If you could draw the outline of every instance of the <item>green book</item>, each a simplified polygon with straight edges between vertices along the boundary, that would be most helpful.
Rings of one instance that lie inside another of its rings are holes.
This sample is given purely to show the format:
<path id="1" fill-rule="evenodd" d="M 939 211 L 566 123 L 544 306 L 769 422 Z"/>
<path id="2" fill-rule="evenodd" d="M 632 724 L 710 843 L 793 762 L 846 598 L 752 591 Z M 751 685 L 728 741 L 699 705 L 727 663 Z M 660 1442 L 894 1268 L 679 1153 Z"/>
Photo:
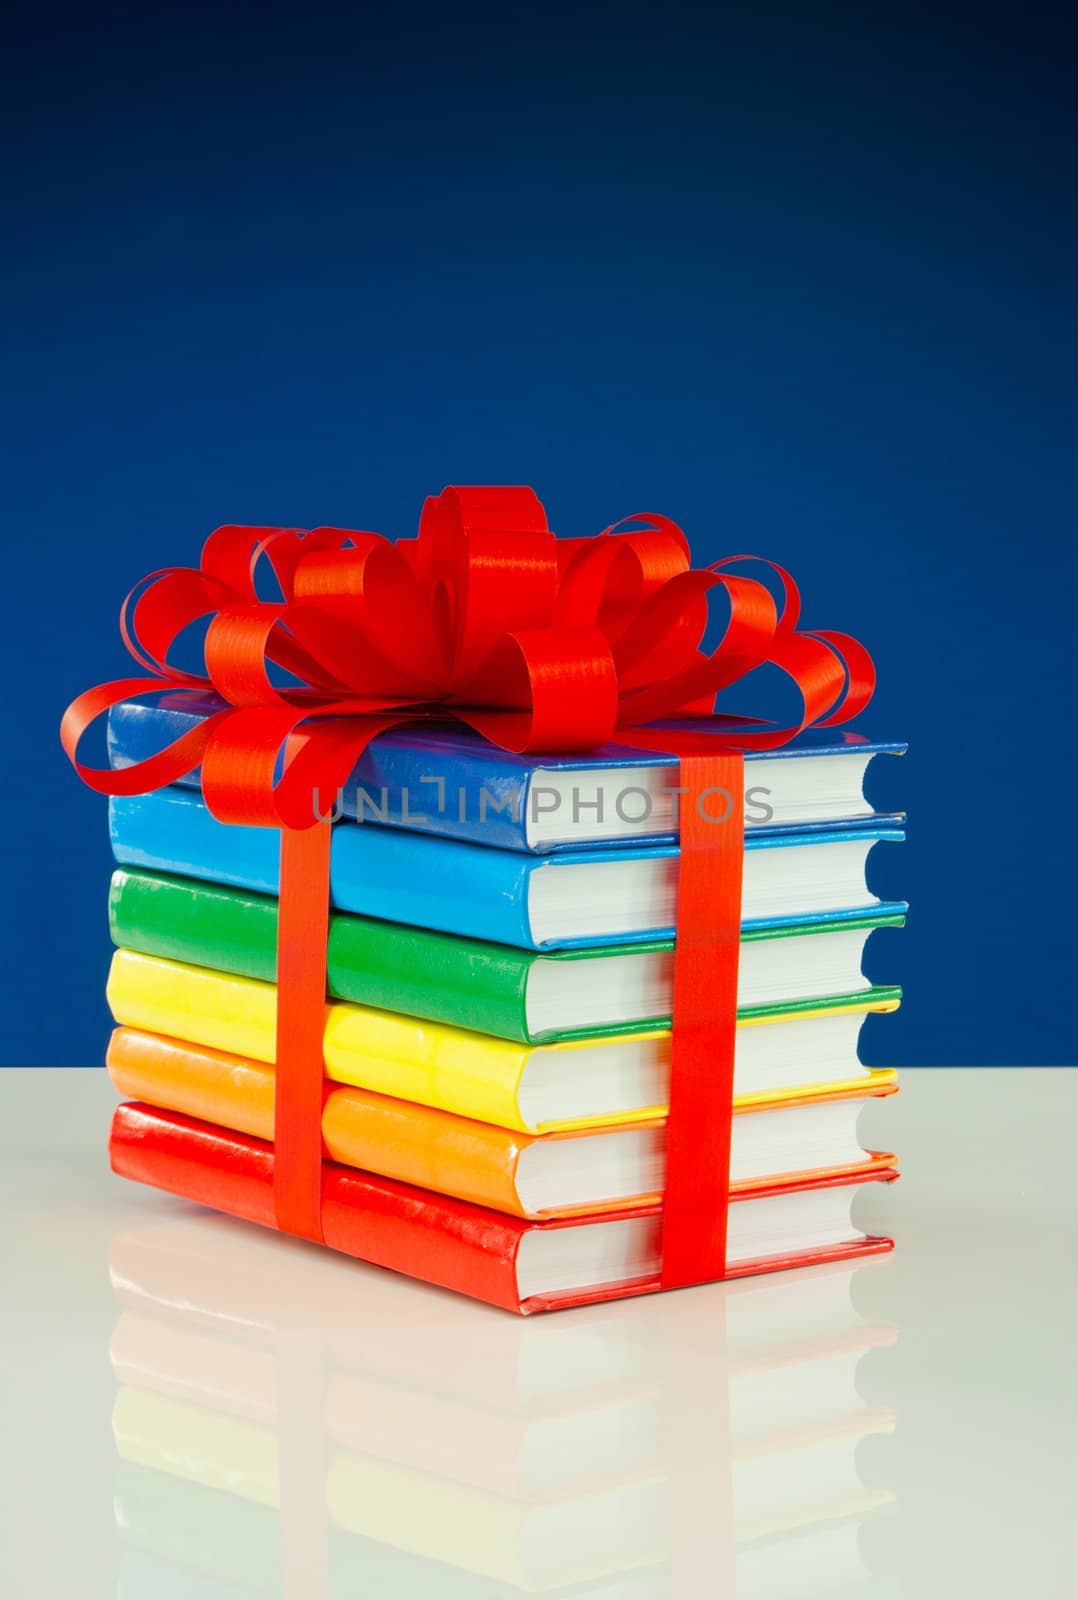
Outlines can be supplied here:
<path id="1" fill-rule="evenodd" d="M 672 1015 L 673 941 L 536 952 L 348 914 L 332 914 L 328 945 L 328 989 L 333 997 L 529 1044 L 668 1026 Z M 119 870 L 112 877 L 109 901 L 110 933 L 115 945 L 144 953 L 266 981 L 276 981 L 277 898 L 154 872 Z M 864 943 L 875 927 L 902 925 L 902 915 L 882 912 L 848 920 L 742 931 L 737 1012 L 740 1019 L 848 1006 L 881 1008 L 898 1002 L 900 990 L 870 986 L 860 973 Z"/>

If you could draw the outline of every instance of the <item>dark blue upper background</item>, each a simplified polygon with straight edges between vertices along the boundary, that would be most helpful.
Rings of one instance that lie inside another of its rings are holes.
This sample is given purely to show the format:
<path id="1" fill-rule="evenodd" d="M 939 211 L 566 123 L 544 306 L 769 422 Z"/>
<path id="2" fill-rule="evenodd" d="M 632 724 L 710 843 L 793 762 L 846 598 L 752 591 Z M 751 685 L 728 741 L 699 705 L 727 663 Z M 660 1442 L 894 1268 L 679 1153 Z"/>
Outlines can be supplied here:
<path id="1" fill-rule="evenodd" d="M 137 575 L 166 563 L 195 563 L 202 538 L 218 522 L 353 525 L 410 535 L 423 496 L 449 482 L 532 482 L 560 532 L 592 532 L 628 511 L 659 509 L 683 522 L 701 562 L 735 550 L 759 550 L 796 570 L 808 624 L 853 630 L 875 651 L 882 686 L 865 730 L 910 739 L 910 757 L 885 766 L 876 798 L 911 812 L 910 844 L 878 863 L 876 889 L 914 903 L 909 930 L 873 941 L 873 977 L 906 984 L 906 1008 L 867 1034 L 872 1060 L 927 1064 L 1061 1063 L 1078 1057 L 1070 1011 L 1073 867 L 1076 320 L 1074 37 L 1063 22 L 980 14 L 972 33 L 942 12 L 921 23 L 902 7 L 742 7 L 745 15 L 628 5 L 582 8 L 410 7 L 396 18 L 353 8 L 207 8 L 205 24 L 171 7 L 16 13 L 0 110 L 14 156 L 8 179 L 5 594 L 10 752 L 3 971 L 12 989 L 2 1059 L 9 1064 L 96 1064 L 106 1035 L 105 804 L 80 787 L 58 750 L 55 722 L 78 689 L 127 670 L 114 625 L 119 599 Z"/>

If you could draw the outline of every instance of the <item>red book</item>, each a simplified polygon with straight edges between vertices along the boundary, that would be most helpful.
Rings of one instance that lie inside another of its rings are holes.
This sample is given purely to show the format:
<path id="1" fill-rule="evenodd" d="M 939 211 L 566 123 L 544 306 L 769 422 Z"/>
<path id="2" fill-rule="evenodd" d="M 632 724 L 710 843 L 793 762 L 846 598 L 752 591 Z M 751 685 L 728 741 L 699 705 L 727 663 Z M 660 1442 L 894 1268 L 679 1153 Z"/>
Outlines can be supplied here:
<path id="1" fill-rule="evenodd" d="M 325 1244 L 348 1255 L 522 1314 L 657 1291 L 660 1287 L 662 1211 L 655 1203 L 622 1214 L 532 1222 L 326 1161 L 323 1165 L 322 1215 Z M 274 1147 L 266 1142 L 134 1102 L 116 1109 L 110 1141 L 111 1164 L 118 1174 L 272 1228 L 276 1227 L 273 1198 Z M 726 1275 L 733 1277 L 884 1251 L 892 1241 L 859 1233 L 849 1218 L 854 1189 L 863 1181 L 890 1181 L 898 1174 L 885 1164 L 876 1172 L 742 1190 L 731 1196 Z"/>

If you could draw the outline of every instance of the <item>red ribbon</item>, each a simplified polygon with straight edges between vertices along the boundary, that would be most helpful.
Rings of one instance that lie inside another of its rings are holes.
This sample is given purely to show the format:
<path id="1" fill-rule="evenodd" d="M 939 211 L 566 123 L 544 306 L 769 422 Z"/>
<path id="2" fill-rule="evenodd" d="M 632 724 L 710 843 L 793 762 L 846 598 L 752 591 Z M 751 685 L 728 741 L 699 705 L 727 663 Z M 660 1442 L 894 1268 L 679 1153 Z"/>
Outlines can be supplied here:
<path id="1" fill-rule="evenodd" d="M 275 1205 L 281 1230 L 320 1240 L 322 1047 L 330 828 L 319 824 L 373 736 L 397 724 L 428 719 L 461 721 L 501 748 L 519 752 L 591 750 L 609 741 L 675 753 L 681 760 L 681 850 L 663 1261 L 664 1287 L 710 1280 L 724 1275 L 742 853 L 742 751 L 779 748 L 805 728 L 831 726 L 854 717 L 870 700 L 876 678 L 869 653 L 847 634 L 798 631 L 799 594 L 788 572 L 766 561 L 782 599 L 778 606 L 766 584 L 726 569 L 755 558 L 737 556 L 694 570 L 682 529 L 662 515 L 634 516 L 593 538 L 555 538 L 534 491 L 520 487 L 449 488 L 424 506 L 417 540 L 393 543 L 366 531 L 220 527 L 206 540 L 199 569 L 169 568 L 150 574 L 123 602 L 120 633 L 147 675 L 109 682 L 79 696 L 64 714 L 61 742 L 83 781 L 98 792 L 125 796 L 163 787 L 201 766 L 205 804 L 220 821 L 282 828 L 278 979 Z M 130 768 L 100 771 L 77 760 L 81 734 L 106 709 L 136 694 L 185 688 L 216 691 L 227 705 L 161 752 Z M 802 716 L 789 727 L 725 716 L 704 731 L 645 728 L 658 720 L 713 718 L 716 694 L 766 662 L 786 672 L 802 694 Z M 179 634 L 208 615 L 203 673 L 186 672 L 168 661 Z M 723 593 L 729 613 L 722 639 L 710 654 L 701 649 L 712 591 Z M 265 556 L 282 598 L 260 599 L 254 578 Z M 708 810 L 708 794 L 730 794 L 724 821 Z"/>

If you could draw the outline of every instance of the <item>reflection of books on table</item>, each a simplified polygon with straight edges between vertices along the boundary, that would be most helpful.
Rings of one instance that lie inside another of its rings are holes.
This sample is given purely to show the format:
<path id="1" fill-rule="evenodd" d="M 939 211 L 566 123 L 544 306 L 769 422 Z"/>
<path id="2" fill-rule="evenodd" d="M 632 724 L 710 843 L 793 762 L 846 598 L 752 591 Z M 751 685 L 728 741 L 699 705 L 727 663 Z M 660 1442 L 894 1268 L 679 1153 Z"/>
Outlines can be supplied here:
<path id="1" fill-rule="evenodd" d="M 116 1511 L 125 1551 L 120 1593 L 169 1595 L 169 1575 L 200 1574 L 207 1600 L 218 1583 L 238 1594 L 279 1591 L 282 1522 L 301 1509 L 282 1499 L 281 1450 L 299 1451 L 325 1483 L 313 1536 L 328 1545 L 331 1594 L 482 1596 L 486 1600 L 532 1591 L 627 1600 L 669 1594 L 682 1526 L 678 1503 L 685 1472 L 705 1473 L 727 1571 L 736 1563 L 737 1594 L 875 1595 L 881 1592 L 861 1554 L 862 1524 L 893 1497 L 861 1468 L 868 1436 L 888 1433 L 893 1415 L 858 1392 L 858 1366 L 894 1332 L 859 1317 L 850 1300 L 865 1263 L 715 1287 L 713 1322 L 677 1295 L 640 1303 L 641 1318 L 619 1319 L 611 1306 L 533 1322 L 478 1317 L 467 1303 L 410 1286 L 385 1273 L 325 1272 L 326 1260 L 296 1248 L 283 1263 L 279 1243 L 216 1222 L 160 1224 L 116 1237 L 111 1272 L 121 1310 L 111 1349 L 119 1390 L 113 1417 L 117 1447 Z M 316 1406 L 286 1415 L 292 1362 L 319 1367 Z"/>
<path id="2" fill-rule="evenodd" d="M 194 1538 L 212 1537 L 199 1565 L 198 1547 L 176 1547 L 173 1539 L 152 1543 L 162 1529 L 161 1499 L 177 1502 L 188 1495 L 190 1485 L 175 1486 L 148 1473 L 125 1475 L 120 1471 L 116 1499 L 124 1540 L 116 1600 L 245 1600 L 282 1595 L 276 1554 L 277 1520 L 273 1512 L 251 1505 L 244 1509 L 256 1514 L 244 1523 L 241 1501 L 231 1500 L 226 1507 L 230 1517 L 218 1524 L 198 1517 L 189 1523 Z M 901 1600 L 896 1584 L 875 1574 L 863 1548 L 866 1518 L 856 1516 L 785 1537 L 761 1541 L 737 1550 L 736 1591 L 715 1585 L 708 1592 L 720 1600 Z M 330 1531 L 331 1600 L 357 1600 L 367 1594 L 380 1600 L 522 1600 L 527 1591 L 516 1585 L 496 1583 L 375 1541 Z M 695 1591 L 679 1584 L 667 1562 L 552 1591 L 557 1600 L 679 1600 Z M 192 1510 L 175 1503 L 176 1516 L 191 1518 Z M 123 1521 L 128 1508 L 134 1511 L 134 1520 Z"/>
<path id="3" fill-rule="evenodd" d="M 617 1394 L 578 1396 L 540 1417 L 522 1416 L 334 1367 L 325 1374 L 325 1433 L 340 1448 L 480 1487 L 531 1498 L 630 1470 L 650 1474 L 661 1466 L 664 1391 L 655 1383 Z M 175 1401 L 209 1407 L 227 1417 L 272 1428 L 278 1420 L 278 1372 L 274 1353 L 124 1312 L 111 1340 L 113 1369 L 121 1384 Z M 865 1407 L 857 1395 L 856 1372 L 862 1352 L 855 1347 L 815 1356 L 810 1385 L 799 1363 L 765 1364 L 731 1375 L 728 1438 L 749 1453 L 887 1425 L 890 1413 Z"/>
<path id="4" fill-rule="evenodd" d="M 592 1399 L 623 1389 L 638 1390 L 655 1377 L 659 1343 L 688 1344 L 691 1361 L 709 1360 L 721 1335 L 728 1362 L 740 1371 L 894 1342 L 893 1326 L 866 1321 L 854 1307 L 857 1286 L 877 1264 L 837 1262 L 808 1272 L 744 1279 L 699 1291 L 715 1309 L 715 1324 L 700 1316 L 697 1297 L 653 1297 L 635 1304 L 631 1318 L 604 1304 L 577 1309 L 572 1316 L 515 1321 L 475 1316 L 473 1308 L 451 1295 L 328 1254 L 318 1255 L 227 1219 L 194 1216 L 119 1232 L 113 1240 L 109 1276 L 120 1308 L 156 1317 L 161 1324 L 238 1338 L 247 1348 L 271 1347 L 283 1330 L 316 1327 L 328 1363 L 411 1388 L 485 1405 L 496 1411 L 531 1416 L 562 1407 L 576 1395 Z M 695 1348 L 705 1326 L 709 1343 L 706 1352 Z"/>
<path id="5" fill-rule="evenodd" d="M 670 1559 L 671 1489 L 663 1476 L 633 1478 L 547 1498 L 523 1499 L 343 1450 L 330 1453 L 325 1492 L 332 1528 L 500 1583 L 543 1593 Z M 125 1462 L 269 1508 L 279 1505 L 279 1447 L 274 1431 L 182 1403 L 127 1389 L 120 1391 L 114 1415 L 117 1446 Z M 888 1496 L 864 1487 L 856 1468 L 857 1435 L 840 1435 L 733 1461 L 733 1518 L 742 1542 L 807 1530 L 815 1523 L 858 1514 L 885 1503 Z M 160 1484 L 153 1497 L 166 1507 L 174 1489 L 162 1494 Z"/>

